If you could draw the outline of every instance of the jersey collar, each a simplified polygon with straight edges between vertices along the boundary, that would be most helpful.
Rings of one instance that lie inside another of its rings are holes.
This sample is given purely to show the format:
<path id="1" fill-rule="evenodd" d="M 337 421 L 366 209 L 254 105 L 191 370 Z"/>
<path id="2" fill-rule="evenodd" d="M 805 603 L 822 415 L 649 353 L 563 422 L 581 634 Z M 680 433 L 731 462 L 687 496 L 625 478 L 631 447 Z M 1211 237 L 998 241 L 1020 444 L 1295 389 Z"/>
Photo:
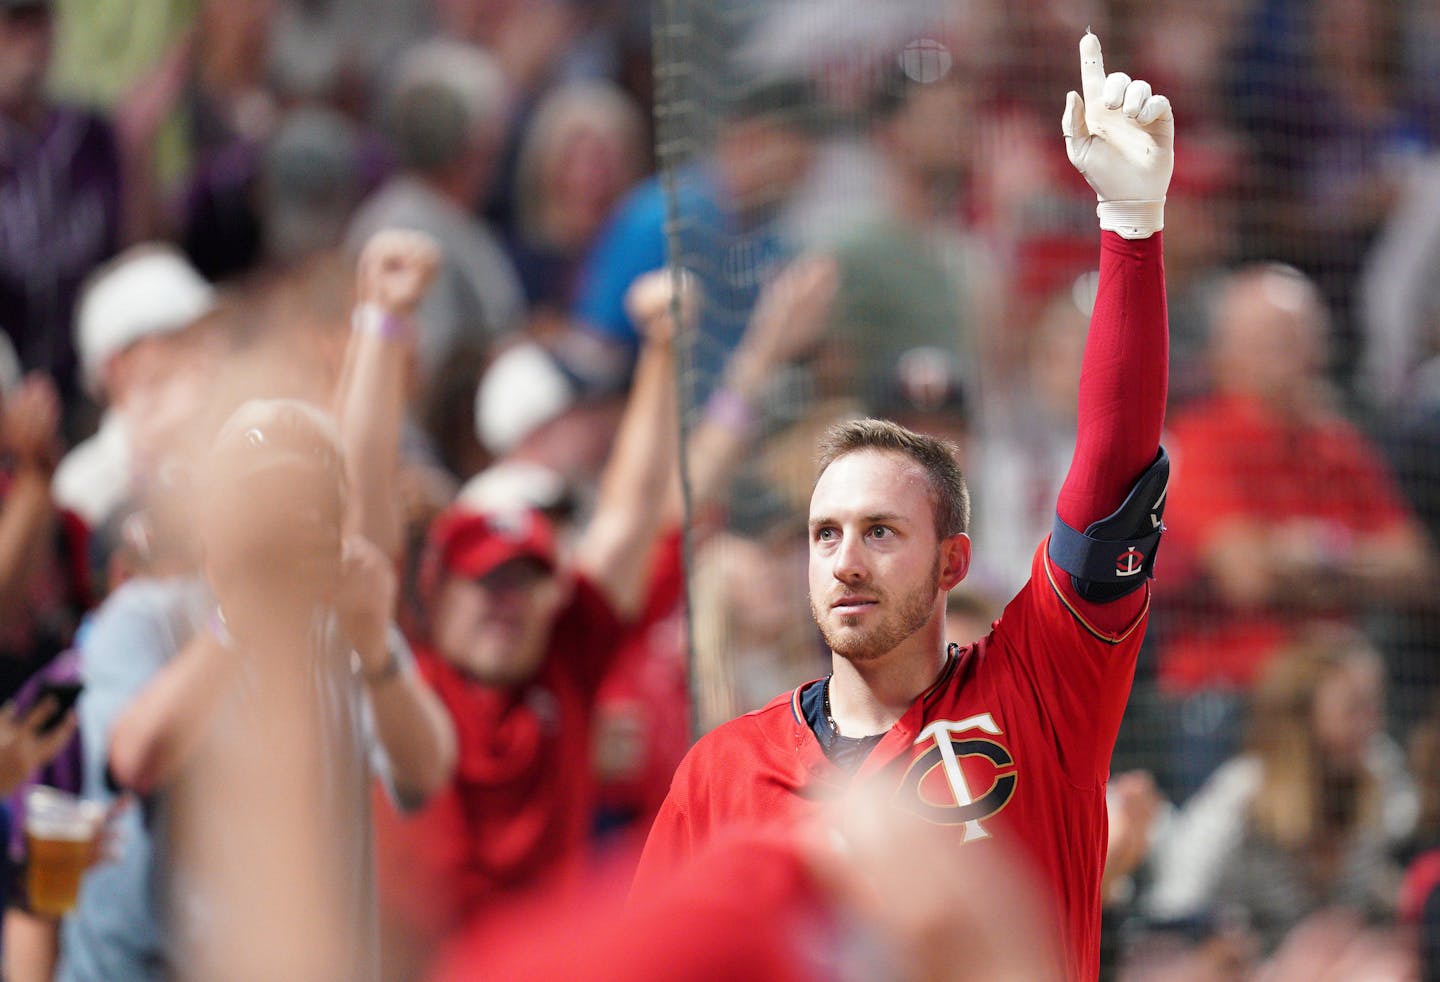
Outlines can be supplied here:
<path id="1" fill-rule="evenodd" d="M 914 700 L 903 716 L 886 733 L 856 773 L 858 777 L 870 773 L 883 766 L 898 755 L 900 749 L 912 743 L 925 718 L 929 702 L 949 684 L 964 658 L 961 646 L 953 642 L 947 647 L 945 664 L 934 682 Z M 789 702 L 797 750 L 803 755 L 816 757 L 838 773 L 839 769 L 829 762 L 816 736 L 805 719 L 800 700 L 803 691 L 816 684 L 824 684 L 822 678 L 801 684 L 792 691 Z"/>

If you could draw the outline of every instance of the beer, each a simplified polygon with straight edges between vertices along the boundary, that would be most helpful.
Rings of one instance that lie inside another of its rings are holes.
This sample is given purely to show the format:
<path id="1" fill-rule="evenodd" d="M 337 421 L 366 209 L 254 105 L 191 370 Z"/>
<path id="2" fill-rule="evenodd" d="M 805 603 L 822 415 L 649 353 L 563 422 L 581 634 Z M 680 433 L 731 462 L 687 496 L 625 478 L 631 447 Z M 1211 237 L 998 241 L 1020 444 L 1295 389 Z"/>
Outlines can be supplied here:
<path id="1" fill-rule="evenodd" d="M 77 840 L 42 838 L 27 832 L 28 863 L 26 884 L 30 907 L 35 913 L 56 917 L 66 914 L 76 905 L 81 879 L 92 860 L 94 848 L 93 836 Z"/>
<path id="2" fill-rule="evenodd" d="M 68 913 L 76 904 L 82 876 L 94 859 L 95 841 L 103 819 L 103 810 L 98 805 L 49 787 L 38 786 L 27 792 L 25 825 L 28 856 L 26 879 L 27 892 L 31 908 L 35 913 L 55 917 Z"/>

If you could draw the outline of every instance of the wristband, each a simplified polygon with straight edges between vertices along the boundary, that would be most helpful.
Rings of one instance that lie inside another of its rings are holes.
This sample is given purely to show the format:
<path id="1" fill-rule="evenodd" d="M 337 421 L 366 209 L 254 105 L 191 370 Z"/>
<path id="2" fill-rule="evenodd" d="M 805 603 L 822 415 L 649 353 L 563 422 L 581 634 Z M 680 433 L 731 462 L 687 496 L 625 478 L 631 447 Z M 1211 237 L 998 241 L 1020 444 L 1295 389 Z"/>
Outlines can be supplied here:
<path id="1" fill-rule="evenodd" d="M 384 683 L 398 676 L 402 668 L 402 664 L 394 649 L 387 646 L 386 661 L 380 668 L 372 672 L 367 672 L 362 669 L 360 673 L 363 680 L 367 686 L 374 687 Z"/>
<path id="2" fill-rule="evenodd" d="M 386 340 L 400 341 L 407 340 L 411 334 L 409 320 L 397 316 L 376 304 L 367 302 L 357 305 L 352 316 L 352 329 L 357 333 L 379 337 Z"/>
<path id="3" fill-rule="evenodd" d="M 713 392 L 706 405 L 704 417 L 707 421 L 726 430 L 739 437 L 745 437 L 755 425 L 755 414 L 746 400 L 731 390 L 724 388 L 718 388 Z"/>
<path id="4" fill-rule="evenodd" d="M 386 661 L 375 671 L 365 671 L 358 652 L 352 649 L 352 667 L 367 686 L 372 687 L 383 684 L 399 676 L 402 672 L 409 655 L 409 648 L 404 636 L 392 623 L 386 633 L 385 643 L 386 649 Z"/>
<path id="5" fill-rule="evenodd" d="M 1164 198 L 1157 200 L 1099 201 L 1096 211 L 1101 229 L 1112 231 L 1128 239 L 1143 239 L 1164 228 Z"/>

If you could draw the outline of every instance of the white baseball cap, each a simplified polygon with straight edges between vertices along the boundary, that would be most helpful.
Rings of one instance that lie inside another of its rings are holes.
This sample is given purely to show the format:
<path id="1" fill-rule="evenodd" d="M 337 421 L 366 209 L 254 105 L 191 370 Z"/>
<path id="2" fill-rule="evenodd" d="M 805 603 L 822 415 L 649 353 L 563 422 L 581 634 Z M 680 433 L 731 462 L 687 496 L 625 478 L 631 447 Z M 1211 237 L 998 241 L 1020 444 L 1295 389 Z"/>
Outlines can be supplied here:
<path id="1" fill-rule="evenodd" d="M 456 496 L 455 503 L 470 510 L 483 513 L 494 513 L 524 509 L 546 510 L 558 506 L 564 499 L 568 490 L 564 478 L 552 469 L 539 464 L 521 461 L 503 461 L 484 470 L 470 478 Z"/>
<path id="2" fill-rule="evenodd" d="M 477 388 L 475 406 L 477 436 L 491 453 L 500 456 L 506 454 L 536 429 L 561 415 L 576 402 L 578 395 L 576 384 L 565 372 L 550 353 L 534 342 L 522 342 L 506 350 L 495 359 L 484 373 Z"/>
<path id="3" fill-rule="evenodd" d="M 130 248 L 92 275 L 80 299 L 76 324 L 76 338 L 84 383 L 91 394 L 99 392 L 101 370 L 109 359 L 145 337 L 175 332 L 187 327 L 215 308 L 215 291 L 176 248 L 163 244 L 148 243 Z"/>

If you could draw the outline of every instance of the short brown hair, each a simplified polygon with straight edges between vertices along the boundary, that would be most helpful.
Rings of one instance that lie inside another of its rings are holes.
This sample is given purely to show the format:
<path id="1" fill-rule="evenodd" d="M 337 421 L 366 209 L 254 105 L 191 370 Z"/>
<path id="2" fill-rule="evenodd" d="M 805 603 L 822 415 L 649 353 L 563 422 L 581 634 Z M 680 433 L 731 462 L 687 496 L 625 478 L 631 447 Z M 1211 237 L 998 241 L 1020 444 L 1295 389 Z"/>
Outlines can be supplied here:
<path id="1" fill-rule="evenodd" d="M 867 450 L 894 452 L 910 458 L 925 470 L 935 498 L 935 524 L 938 536 L 945 538 L 968 530 L 970 514 L 969 492 L 958 460 L 958 448 L 951 442 L 916 433 L 889 420 L 866 418 L 833 424 L 821 439 L 817 453 L 817 479 L 836 460 L 851 453 Z"/>

